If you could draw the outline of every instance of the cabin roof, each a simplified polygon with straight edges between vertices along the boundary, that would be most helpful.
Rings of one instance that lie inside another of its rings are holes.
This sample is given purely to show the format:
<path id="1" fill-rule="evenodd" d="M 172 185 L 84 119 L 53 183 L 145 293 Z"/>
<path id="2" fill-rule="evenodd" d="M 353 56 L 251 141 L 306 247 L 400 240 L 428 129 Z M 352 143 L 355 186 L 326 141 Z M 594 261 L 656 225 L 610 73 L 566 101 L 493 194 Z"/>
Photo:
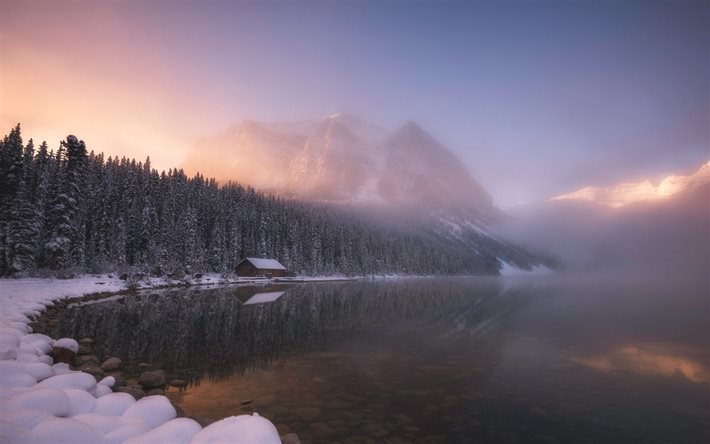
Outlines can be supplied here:
<path id="1" fill-rule="evenodd" d="M 286 268 L 275 259 L 253 258 L 248 257 L 243 260 L 249 261 L 252 265 L 258 269 L 286 270 Z"/>

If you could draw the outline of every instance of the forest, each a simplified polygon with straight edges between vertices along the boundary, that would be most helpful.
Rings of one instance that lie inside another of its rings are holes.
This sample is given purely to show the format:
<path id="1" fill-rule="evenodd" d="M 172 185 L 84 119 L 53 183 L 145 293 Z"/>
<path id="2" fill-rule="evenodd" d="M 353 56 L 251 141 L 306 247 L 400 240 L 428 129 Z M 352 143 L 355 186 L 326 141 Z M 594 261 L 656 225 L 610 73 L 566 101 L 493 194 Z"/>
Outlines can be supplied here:
<path id="1" fill-rule="evenodd" d="M 350 207 L 295 200 L 259 192 L 252 188 L 233 182 L 222 184 L 198 174 L 191 178 L 178 168 L 159 172 L 151 166 L 150 158 L 140 161 L 88 152 L 84 142 L 70 135 L 53 151 L 43 142 L 36 148 L 31 138 L 24 144 L 19 123 L 0 143 L 0 275 L 11 276 L 51 275 L 68 277 L 83 273 L 118 272 L 139 272 L 157 276 L 179 277 L 201 272 L 229 273 L 244 256 L 276 258 L 294 273 L 313 275 L 345 274 L 365 276 L 388 274 L 425 275 L 466 275 L 497 274 L 500 267 L 498 256 L 524 267 L 536 262 L 532 254 L 472 230 L 452 231 L 443 224 L 424 218 L 408 224 L 387 221 L 386 217 L 371 217 Z"/>

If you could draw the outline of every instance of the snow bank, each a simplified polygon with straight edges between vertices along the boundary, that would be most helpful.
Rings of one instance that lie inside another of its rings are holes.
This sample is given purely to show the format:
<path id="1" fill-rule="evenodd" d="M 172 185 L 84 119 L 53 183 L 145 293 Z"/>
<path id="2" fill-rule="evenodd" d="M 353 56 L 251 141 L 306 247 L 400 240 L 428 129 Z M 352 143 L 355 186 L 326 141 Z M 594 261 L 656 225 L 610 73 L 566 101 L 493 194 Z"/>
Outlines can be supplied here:
<path id="1" fill-rule="evenodd" d="M 97 443 L 116 444 L 126 442 L 134 444 L 153 443 L 229 442 L 239 444 L 264 443 L 281 443 L 279 435 L 271 422 L 258 416 L 242 416 L 227 418 L 204 429 L 195 421 L 185 418 L 177 418 L 175 409 L 165 396 L 150 396 L 137 401 L 128 393 L 113 393 L 111 388 L 115 383 L 115 377 L 106 377 L 98 383 L 92 375 L 71 370 L 67 363 L 54 363 L 48 353 L 55 347 L 78 352 L 78 343 L 72 338 L 63 338 L 56 341 L 45 335 L 33 333 L 29 327 L 30 317 L 37 315 L 56 299 L 79 296 L 100 291 L 118 291 L 124 288 L 124 281 L 103 277 L 87 277 L 73 280 L 39 279 L 0 279 L 0 415 L 0 443 Z M 217 276 L 204 279 L 218 281 Z"/>

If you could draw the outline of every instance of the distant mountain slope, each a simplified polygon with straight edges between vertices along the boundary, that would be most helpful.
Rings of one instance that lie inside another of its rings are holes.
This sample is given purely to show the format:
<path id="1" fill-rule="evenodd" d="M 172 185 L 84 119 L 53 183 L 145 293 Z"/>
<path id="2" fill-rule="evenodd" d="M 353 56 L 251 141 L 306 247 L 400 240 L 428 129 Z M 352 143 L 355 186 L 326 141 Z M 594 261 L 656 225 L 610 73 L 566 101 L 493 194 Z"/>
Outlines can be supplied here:
<path id="1" fill-rule="evenodd" d="M 666 199 L 682 191 L 691 191 L 710 182 L 710 161 L 700 167 L 695 173 L 686 176 L 680 175 L 672 175 L 665 178 L 655 187 L 649 180 L 638 182 L 627 182 L 605 187 L 588 187 L 552 198 L 551 200 L 580 200 L 589 201 L 612 207 L 619 207 L 633 203 Z"/>
<path id="2" fill-rule="evenodd" d="M 425 209 L 436 214 L 468 215 L 482 221 L 493 220 L 501 216 L 487 192 L 476 182 L 462 163 L 446 148 L 411 121 L 393 133 L 352 115 L 339 113 L 318 121 L 307 121 L 284 124 L 271 124 L 246 122 L 233 126 L 221 135 L 201 140 L 189 154 L 183 165 L 186 171 L 216 178 L 222 182 L 233 180 L 260 189 L 312 200 L 350 204 L 359 203 L 411 209 Z"/>

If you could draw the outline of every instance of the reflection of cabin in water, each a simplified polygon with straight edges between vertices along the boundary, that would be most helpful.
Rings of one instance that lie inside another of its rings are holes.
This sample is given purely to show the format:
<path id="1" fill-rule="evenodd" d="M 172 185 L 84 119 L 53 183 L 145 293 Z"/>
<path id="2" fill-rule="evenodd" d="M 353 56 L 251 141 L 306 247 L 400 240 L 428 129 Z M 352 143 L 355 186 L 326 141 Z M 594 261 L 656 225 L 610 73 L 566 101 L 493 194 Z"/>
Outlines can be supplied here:
<path id="1" fill-rule="evenodd" d="M 285 292 L 287 287 L 280 285 L 270 285 L 268 286 L 243 286 L 237 287 L 234 291 L 238 299 L 245 305 L 269 303 L 278 300 Z"/>
<path id="2" fill-rule="evenodd" d="M 274 277 L 284 277 L 287 273 L 286 268 L 275 259 L 251 258 L 246 257 L 236 267 L 235 271 L 237 276 L 248 277 L 265 277 L 269 278 Z"/>

